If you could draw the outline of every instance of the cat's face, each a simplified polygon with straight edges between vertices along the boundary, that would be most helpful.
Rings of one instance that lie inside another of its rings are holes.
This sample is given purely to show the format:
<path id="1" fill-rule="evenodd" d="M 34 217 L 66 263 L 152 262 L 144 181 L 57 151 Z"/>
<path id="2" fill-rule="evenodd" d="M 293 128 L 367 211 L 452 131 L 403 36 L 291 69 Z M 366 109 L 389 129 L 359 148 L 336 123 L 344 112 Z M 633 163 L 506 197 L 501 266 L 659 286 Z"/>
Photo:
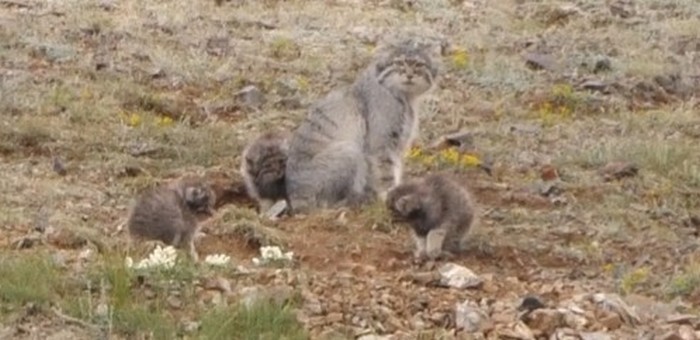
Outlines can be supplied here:
<path id="1" fill-rule="evenodd" d="M 280 133 L 266 133 L 250 146 L 245 155 L 243 160 L 247 174 L 254 178 L 258 176 L 263 166 L 263 161 L 269 165 L 271 159 L 277 159 L 280 167 L 284 169 L 284 161 L 289 148 L 289 135 Z"/>
<path id="2" fill-rule="evenodd" d="M 390 212 L 393 220 L 406 222 L 413 219 L 414 215 L 420 211 L 422 207 L 421 193 L 415 185 L 411 184 L 405 184 L 388 191 L 386 202 L 387 207 Z"/>
<path id="3" fill-rule="evenodd" d="M 437 68 L 429 54 L 424 48 L 413 46 L 400 46 L 394 48 L 387 53 L 379 57 L 376 70 L 379 83 L 393 91 L 404 94 L 410 99 L 417 97 L 429 91 L 435 83 L 438 73 Z"/>
<path id="4" fill-rule="evenodd" d="M 206 184 L 198 184 L 196 185 L 189 185 L 184 188 L 184 200 L 188 207 L 194 211 L 200 213 L 205 213 L 212 214 L 214 207 L 216 198 L 213 189 Z"/>

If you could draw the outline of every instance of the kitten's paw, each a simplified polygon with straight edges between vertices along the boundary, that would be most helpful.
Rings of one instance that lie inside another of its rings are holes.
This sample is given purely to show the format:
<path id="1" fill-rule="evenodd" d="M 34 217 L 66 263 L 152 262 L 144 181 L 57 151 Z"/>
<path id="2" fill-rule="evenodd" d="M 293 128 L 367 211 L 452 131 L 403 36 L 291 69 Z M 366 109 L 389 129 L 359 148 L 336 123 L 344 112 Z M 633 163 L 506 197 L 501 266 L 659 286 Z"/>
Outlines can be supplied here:
<path id="1" fill-rule="evenodd" d="M 413 259 L 412 259 L 414 264 L 421 264 L 425 262 L 428 258 L 425 253 L 424 251 L 416 250 L 413 253 Z"/>
<path id="2" fill-rule="evenodd" d="M 431 260 L 436 260 L 440 258 L 443 253 L 444 252 L 440 249 L 432 249 L 428 251 L 427 252 L 427 257 Z"/>
<path id="3" fill-rule="evenodd" d="M 415 257 L 415 255 L 412 259 L 411 263 L 414 265 L 418 266 L 422 266 L 428 261 L 427 257 Z"/>

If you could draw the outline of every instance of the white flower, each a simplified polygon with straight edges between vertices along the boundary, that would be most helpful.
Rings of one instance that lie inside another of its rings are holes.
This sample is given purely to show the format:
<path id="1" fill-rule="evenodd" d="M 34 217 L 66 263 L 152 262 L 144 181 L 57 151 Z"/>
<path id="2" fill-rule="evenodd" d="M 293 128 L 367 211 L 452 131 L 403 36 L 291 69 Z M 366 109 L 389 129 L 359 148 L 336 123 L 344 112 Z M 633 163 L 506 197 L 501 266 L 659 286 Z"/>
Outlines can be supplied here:
<path id="1" fill-rule="evenodd" d="M 273 261 L 291 261 L 293 257 L 293 252 L 291 251 L 284 254 L 279 247 L 275 246 L 264 246 L 260 248 L 261 258 L 257 258 L 257 257 L 252 260 L 255 265 L 259 265 L 267 263 Z"/>
<path id="2" fill-rule="evenodd" d="M 213 255 L 207 255 L 204 261 L 208 264 L 210 265 L 217 266 L 223 266 L 229 263 L 230 259 L 231 258 L 227 255 L 223 254 L 217 254 Z"/>
<path id="3" fill-rule="evenodd" d="M 125 266 L 128 268 L 132 268 L 133 266 L 133 260 L 132 258 L 127 256 L 125 259 Z"/>
<path id="4" fill-rule="evenodd" d="M 172 268 L 175 264 L 177 256 L 176 248 L 169 246 L 163 248 L 159 245 L 154 250 L 149 256 L 149 257 L 140 261 L 135 265 L 133 265 L 133 260 L 127 257 L 127 259 L 125 260 L 128 267 L 132 267 L 136 269 L 141 269 L 155 267 L 159 267 Z"/>

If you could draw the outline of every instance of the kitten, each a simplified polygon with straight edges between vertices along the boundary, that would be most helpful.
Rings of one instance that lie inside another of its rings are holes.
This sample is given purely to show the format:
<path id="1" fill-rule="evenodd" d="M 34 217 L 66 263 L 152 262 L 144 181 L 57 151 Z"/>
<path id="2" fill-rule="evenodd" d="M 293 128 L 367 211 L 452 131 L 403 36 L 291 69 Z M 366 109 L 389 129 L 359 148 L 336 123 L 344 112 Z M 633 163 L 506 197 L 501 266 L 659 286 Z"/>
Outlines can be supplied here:
<path id="1" fill-rule="evenodd" d="M 384 199 L 388 189 L 401 183 L 403 174 L 403 155 L 419 132 L 417 105 L 419 100 L 435 86 L 438 70 L 428 50 L 431 46 L 419 45 L 409 40 L 395 46 L 389 46 L 375 56 L 372 62 L 352 85 L 333 91 L 312 105 L 306 118 L 294 132 L 290 142 L 286 171 L 286 186 L 291 210 L 295 213 L 303 213 L 320 208 L 360 205 L 377 198 Z"/>
<path id="2" fill-rule="evenodd" d="M 417 259 L 427 258 L 434 260 L 442 256 L 448 256 L 463 249 L 466 238 L 475 223 L 477 208 L 474 200 L 469 191 L 444 174 L 432 174 L 425 177 L 408 181 L 390 190 L 387 196 L 386 205 L 395 221 L 409 224 L 416 247 L 414 255 Z"/>
<path id="3" fill-rule="evenodd" d="M 190 177 L 177 180 L 171 183 L 148 189 L 141 193 L 132 206 L 127 222 L 128 229 L 133 239 L 148 240 L 156 240 L 178 248 L 187 248 L 193 260 L 198 261 L 198 257 L 194 243 L 194 237 L 198 229 L 197 214 L 202 213 L 212 216 L 216 199 L 213 189 L 204 179 Z"/>
<path id="4" fill-rule="evenodd" d="M 285 180 L 285 172 L 290 134 L 286 132 L 270 131 L 261 135 L 247 145 L 242 154 L 242 159 L 240 168 L 240 172 L 243 178 L 248 195 L 257 201 L 261 213 L 267 212 L 277 201 L 287 199 Z"/>

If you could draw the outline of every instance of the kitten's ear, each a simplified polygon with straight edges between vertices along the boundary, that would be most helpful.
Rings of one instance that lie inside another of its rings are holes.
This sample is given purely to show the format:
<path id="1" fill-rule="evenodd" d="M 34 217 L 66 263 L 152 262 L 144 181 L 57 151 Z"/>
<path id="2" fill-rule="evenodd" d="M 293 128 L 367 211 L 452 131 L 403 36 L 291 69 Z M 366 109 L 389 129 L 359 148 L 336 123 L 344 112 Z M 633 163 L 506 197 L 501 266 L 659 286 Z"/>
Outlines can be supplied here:
<path id="1" fill-rule="evenodd" d="M 404 214 L 405 213 L 406 197 L 402 197 L 398 199 L 393 203 L 393 207 L 396 211 L 402 213 L 400 214 Z"/>
<path id="2" fill-rule="evenodd" d="M 397 210 L 403 214 L 407 215 L 418 208 L 417 205 L 416 199 L 417 198 L 412 195 L 405 195 L 397 200 L 395 204 Z"/>
<path id="3" fill-rule="evenodd" d="M 189 202 L 193 200 L 196 197 L 197 193 L 197 188 L 190 186 L 188 186 L 184 188 L 184 197 L 185 201 Z"/>

